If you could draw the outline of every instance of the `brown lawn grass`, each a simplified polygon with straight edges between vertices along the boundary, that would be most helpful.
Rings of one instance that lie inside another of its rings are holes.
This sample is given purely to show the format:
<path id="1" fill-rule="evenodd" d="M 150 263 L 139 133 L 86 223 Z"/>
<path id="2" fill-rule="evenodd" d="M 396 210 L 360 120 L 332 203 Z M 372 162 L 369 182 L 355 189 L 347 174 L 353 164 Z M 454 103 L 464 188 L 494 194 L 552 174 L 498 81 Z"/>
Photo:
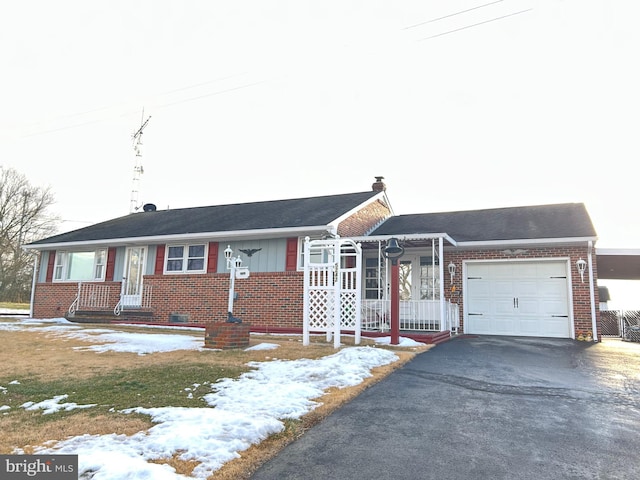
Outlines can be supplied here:
<path id="1" fill-rule="evenodd" d="M 198 400 L 186 401 L 182 389 L 192 381 L 202 381 L 203 377 L 212 382 L 223 377 L 235 377 L 249 369 L 246 364 L 251 361 L 290 360 L 302 358 L 319 358 L 336 352 L 332 345 L 325 342 L 323 337 L 312 337 L 311 346 L 303 347 L 299 336 L 252 336 L 251 345 L 266 342 L 279 344 L 276 350 L 178 351 L 145 355 L 111 352 L 97 353 L 72 347 L 86 347 L 87 343 L 50 334 L 33 327 L 26 331 L 0 331 L 3 346 L 0 350 L 0 385 L 6 388 L 13 379 L 21 383 L 0 396 L 0 405 L 9 403 L 12 408 L 8 413 L 0 414 L 0 454 L 13 453 L 17 448 L 31 454 L 34 447 L 50 441 L 85 434 L 131 434 L 150 428 L 152 424 L 147 416 L 119 414 L 118 409 L 135 406 L 164 406 L 168 405 L 203 406 Z M 242 452 L 240 458 L 228 463 L 210 478 L 223 480 L 247 478 L 260 465 L 277 454 L 284 446 L 298 438 L 308 429 L 364 390 L 430 347 L 392 348 L 400 358 L 396 363 L 374 369 L 371 376 L 358 386 L 328 391 L 318 401 L 322 404 L 299 420 L 285 422 L 286 430 Z M 73 391 L 77 395 L 71 400 L 80 403 L 97 403 L 90 400 L 98 395 L 101 407 L 47 415 L 18 408 L 25 401 L 37 401 Z M 205 333 L 161 330 L 109 325 L 109 329 L 130 331 L 201 335 Z M 172 458 L 165 461 L 180 473 L 189 474 L 197 464 Z M 344 347 L 353 345 L 353 337 L 342 337 Z M 362 345 L 373 344 L 371 340 L 363 339 Z M 87 328 L 104 328 L 96 325 Z M 142 392 L 132 397 L 134 391 Z"/>

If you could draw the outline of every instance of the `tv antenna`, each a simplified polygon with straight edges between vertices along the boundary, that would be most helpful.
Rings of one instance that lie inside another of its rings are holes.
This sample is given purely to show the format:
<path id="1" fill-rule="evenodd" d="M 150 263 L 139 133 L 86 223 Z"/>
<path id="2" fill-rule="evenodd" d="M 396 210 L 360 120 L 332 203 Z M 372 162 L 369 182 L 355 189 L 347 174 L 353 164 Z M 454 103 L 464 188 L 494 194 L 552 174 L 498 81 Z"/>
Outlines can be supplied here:
<path id="1" fill-rule="evenodd" d="M 144 120 L 144 108 L 142 111 L 141 125 L 137 131 L 132 135 L 134 151 L 135 151 L 135 163 L 134 167 L 130 205 L 130 213 L 137 211 L 141 206 L 138 199 L 140 178 L 144 171 L 142 164 L 142 139 L 143 131 L 148 124 L 151 116 Z"/>

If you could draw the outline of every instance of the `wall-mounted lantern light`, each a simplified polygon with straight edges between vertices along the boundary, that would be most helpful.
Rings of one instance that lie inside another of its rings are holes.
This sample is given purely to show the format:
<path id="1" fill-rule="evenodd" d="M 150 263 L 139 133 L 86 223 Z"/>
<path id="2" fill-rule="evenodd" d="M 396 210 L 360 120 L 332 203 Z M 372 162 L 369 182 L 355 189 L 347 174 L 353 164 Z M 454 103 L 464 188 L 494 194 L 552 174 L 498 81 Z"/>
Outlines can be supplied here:
<path id="1" fill-rule="evenodd" d="M 576 261 L 576 266 L 581 278 L 581 282 L 584 283 L 584 274 L 587 266 L 587 262 L 581 258 L 578 258 L 580 259 Z"/>
<path id="2" fill-rule="evenodd" d="M 452 261 L 450 264 L 449 262 L 448 268 L 450 276 L 450 280 L 451 284 L 453 284 L 456 270 L 456 266 Z"/>

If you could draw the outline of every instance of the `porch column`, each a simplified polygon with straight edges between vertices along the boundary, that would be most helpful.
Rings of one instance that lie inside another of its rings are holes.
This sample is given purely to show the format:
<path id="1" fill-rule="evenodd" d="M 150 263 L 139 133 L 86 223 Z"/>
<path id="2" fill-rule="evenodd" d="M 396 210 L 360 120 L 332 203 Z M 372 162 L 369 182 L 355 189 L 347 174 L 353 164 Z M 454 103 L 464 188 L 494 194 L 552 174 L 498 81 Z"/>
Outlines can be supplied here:
<path id="1" fill-rule="evenodd" d="M 439 251 L 438 255 L 440 259 L 439 271 L 440 275 L 440 331 L 446 330 L 445 325 L 448 325 L 447 312 L 446 306 L 445 291 L 444 261 L 443 250 L 443 238 L 441 237 L 439 238 L 438 247 Z"/>
<path id="2" fill-rule="evenodd" d="M 390 321 L 391 345 L 399 345 L 399 267 L 397 259 L 393 259 L 391 262 L 391 296 Z"/>
<path id="3" fill-rule="evenodd" d="M 391 320 L 391 345 L 399 345 L 399 327 L 400 323 L 399 318 L 399 269 L 398 260 L 404 253 L 404 248 L 400 246 L 397 238 L 393 237 L 388 240 L 384 250 L 384 257 L 391 261 L 391 305 L 390 312 Z"/>

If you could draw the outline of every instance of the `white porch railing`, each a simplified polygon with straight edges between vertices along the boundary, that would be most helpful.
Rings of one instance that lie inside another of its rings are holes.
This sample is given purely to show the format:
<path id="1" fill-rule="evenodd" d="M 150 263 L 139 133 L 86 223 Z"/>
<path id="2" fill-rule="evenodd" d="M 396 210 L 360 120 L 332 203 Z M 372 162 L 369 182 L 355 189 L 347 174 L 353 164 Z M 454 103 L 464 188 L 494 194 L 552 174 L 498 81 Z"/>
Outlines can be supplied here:
<path id="1" fill-rule="evenodd" d="M 400 300 L 400 329 L 408 331 L 446 331 L 457 332 L 459 324 L 459 308 L 457 304 L 445 301 L 445 318 L 441 321 L 440 300 Z M 390 331 L 390 320 L 391 300 L 380 300 L 362 299 L 362 329 L 368 331 Z"/>
<path id="2" fill-rule="evenodd" d="M 69 315 L 74 315 L 76 311 L 83 310 L 109 310 L 110 286 L 108 285 L 78 282 L 78 292 L 76 297 L 68 309 Z"/>
<path id="3" fill-rule="evenodd" d="M 114 314 L 119 316 L 122 310 L 131 309 L 150 309 L 152 301 L 152 285 L 145 285 L 142 286 L 142 291 L 140 295 L 120 295 L 120 299 L 114 309 Z"/>

